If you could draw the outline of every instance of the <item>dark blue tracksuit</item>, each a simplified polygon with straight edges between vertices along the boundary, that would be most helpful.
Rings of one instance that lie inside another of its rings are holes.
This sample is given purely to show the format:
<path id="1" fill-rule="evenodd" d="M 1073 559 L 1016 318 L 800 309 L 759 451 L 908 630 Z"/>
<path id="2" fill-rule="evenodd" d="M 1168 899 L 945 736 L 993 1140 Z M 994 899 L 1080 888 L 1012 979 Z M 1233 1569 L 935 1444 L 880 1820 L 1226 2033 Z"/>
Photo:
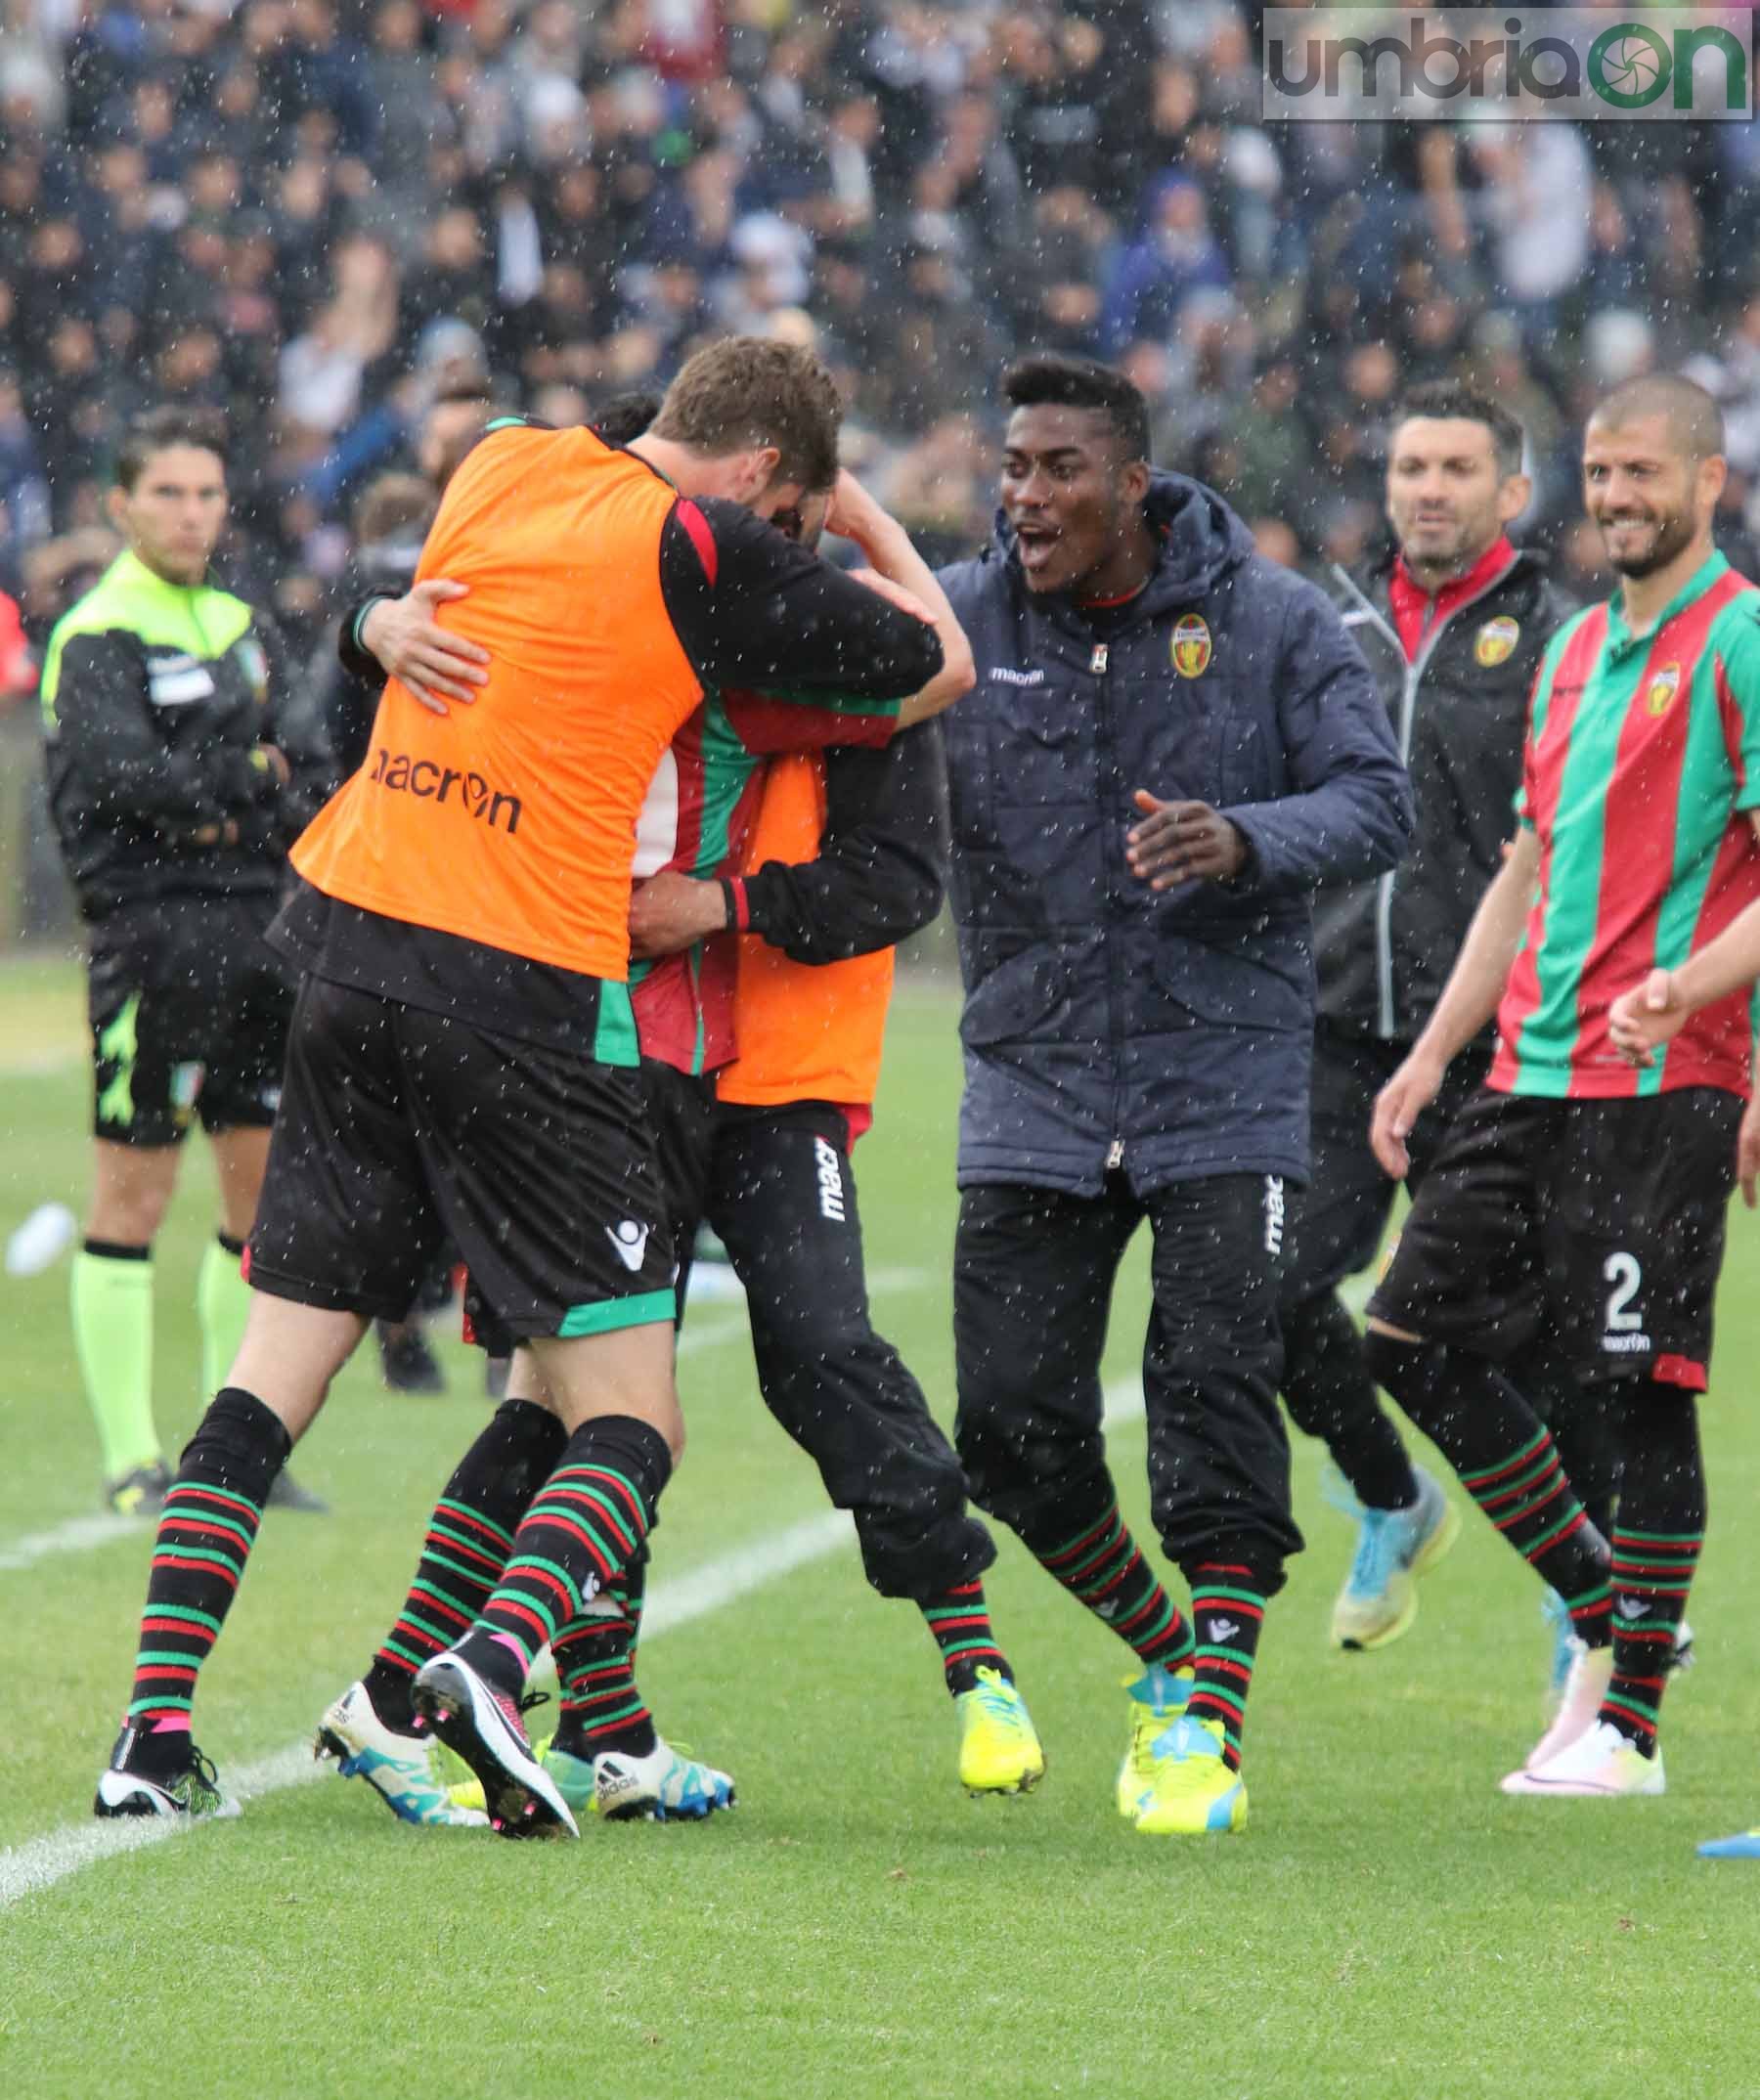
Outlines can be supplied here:
<path id="1" fill-rule="evenodd" d="M 989 552 L 941 576 L 977 655 L 978 686 L 946 716 L 952 848 L 950 894 L 966 992 L 955 1294 L 960 1450 L 976 1500 L 1043 1552 L 1102 1514 L 1113 1492 L 1104 1463 L 1098 1368 L 1113 1279 L 1126 1241 L 1145 1215 L 1153 1227 L 1156 1305 L 1143 1365 L 1155 1521 L 1169 1553 L 1188 1567 L 1227 1545 L 1272 1585 L 1300 1538 L 1290 1515 L 1287 1446 L 1275 1401 L 1280 1370 L 1275 1282 L 1287 1193 L 1305 1176 L 1314 1001 L 1310 896 L 1318 880 L 1369 877 L 1396 861 L 1411 831 L 1410 791 L 1367 667 L 1323 592 L 1254 553 L 1246 528 L 1211 492 L 1178 476 L 1157 475 L 1147 504 L 1163 547 L 1147 588 L 1124 607 L 1094 614 L 1029 591 L 1004 526 Z M 1188 883 L 1159 895 L 1130 875 L 1123 853 L 1135 789 L 1219 808 L 1245 836 L 1250 864 L 1231 884 Z"/>

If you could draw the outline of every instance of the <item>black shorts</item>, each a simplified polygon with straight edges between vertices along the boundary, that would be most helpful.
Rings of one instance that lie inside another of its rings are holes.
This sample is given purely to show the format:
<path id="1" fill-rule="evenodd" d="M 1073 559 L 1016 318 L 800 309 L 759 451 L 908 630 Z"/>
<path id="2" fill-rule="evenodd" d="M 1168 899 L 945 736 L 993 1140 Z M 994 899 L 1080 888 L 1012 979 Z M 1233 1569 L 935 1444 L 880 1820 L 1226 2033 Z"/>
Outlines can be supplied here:
<path id="1" fill-rule="evenodd" d="M 295 992 L 288 972 L 261 938 L 274 913 L 275 900 L 191 897 L 127 907 L 93 924 L 90 941 L 89 1010 L 94 1061 L 94 1135 L 110 1142 L 148 1147 L 177 1145 L 197 1118 L 208 1133 L 242 1127 L 268 1128 L 275 1116 Z"/>
<path id="2" fill-rule="evenodd" d="M 1635 1375 L 1697 1391 L 1705 1387 L 1741 1102 L 1722 1089 L 1688 1088 L 1646 1099 L 1545 1101 L 1483 1090 L 1461 1112 L 1422 1187 L 1368 1311 L 1389 1326 L 1501 1362 L 1522 1350 L 1550 1324 L 1575 1376 L 1584 1382 Z"/>
<path id="3" fill-rule="evenodd" d="M 647 1127 L 652 1139 L 667 1228 L 675 1258 L 674 1282 L 678 1303 L 677 1317 L 682 1317 L 694 1240 L 704 1213 L 714 1138 L 715 1100 L 713 1076 L 687 1074 L 656 1060 L 643 1059 L 639 1072 Z M 495 1358 L 510 1355 L 516 1337 L 496 1313 L 470 1272 L 466 1273 L 463 1303 L 464 1338 Z"/>
<path id="4" fill-rule="evenodd" d="M 1316 1029 L 1311 1088 L 1309 1180 L 1293 1204 L 1293 1221 L 1285 1239 L 1281 1291 L 1285 1312 L 1293 1312 L 1374 1263 L 1399 1188 L 1378 1163 L 1368 1137 L 1376 1098 L 1409 1054 L 1410 1045 L 1346 1035 L 1324 1025 Z M 1406 1141 L 1412 1164 L 1406 1185 L 1414 1195 L 1441 1150 L 1454 1117 L 1481 1085 L 1489 1055 L 1476 1048 L 1454 1059 L 1436 1100 L 1423 1114 Z"/>
<path id="5" fill-rule="evenodd" d="M 308 977 L 298 996 L 265 1186 L 246 1259 L 252 1287 L 304 1304 L 396 1320 L 408 1314 L 443 1233 L 457 1247 L 486 1304 L 514 1337 L 581 1336 L 674 1317 L 673 1255 L 638 1072 L 494 1033 L 364 991 Z"/>

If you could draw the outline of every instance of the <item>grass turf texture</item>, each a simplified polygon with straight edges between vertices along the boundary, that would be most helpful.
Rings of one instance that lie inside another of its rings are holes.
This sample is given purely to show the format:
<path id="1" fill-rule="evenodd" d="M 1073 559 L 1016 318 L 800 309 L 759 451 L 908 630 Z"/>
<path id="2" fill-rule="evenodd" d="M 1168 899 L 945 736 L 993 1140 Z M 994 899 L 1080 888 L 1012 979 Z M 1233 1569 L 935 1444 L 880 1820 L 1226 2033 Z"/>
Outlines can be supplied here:
<path id="1" fill-rule="evenodd" d="M 1317 1450 L 1298 1445 L 1295 1477 L 1310 1546 L 1269 1617 L 1246 1744 L 1253 1820 L 1239 1839 L 1144 1841 L 1113 1814 L 1124 1654 L 1004 1538 L 990 1593 L 1050 1756 L 1049 1778 L 1031 1802 L 969 1802 L 955 1786 L 953 1724 L 929 1638 L 911 1611 L 867 1593 L 852 1546 L 648 1643 L 640 1678 L 664 1727 L 736 1773 L 742 1808 L 704 1826 L 589 1826 L 579 1846 L 535 1847 L 396 1825 L 362 1784 L 325 1781 L 268 1794 L 234 1821 L 102 1860 L 0 1911 L 0 2092 L 35 2097 L 171 2087 L 192 2099 L 385 2090 L 414 2078 L 429 2096 L 612 2090 L 629 2100 L 1106 2094 L 1167 2090 L 1261 2100 L 1643 2091 L 1651 2099 L 1760 2094 L 1760 1869 L 1696 1860 L 1694 1842 L 1760 1819 L 1759 1563 L 1751 1549 L 1760 1433 L 1749 1392 L 1760 1336 L 1754 1224 L 1737 1207 L 1709 1431 L 1712 1533 L 1693 1611 L 1702 1659 L 1667 1704 L 1668 1797 L 1626 1805 L 1506 1801 L 1494 1783 L 1533 1740 L 1544 1653 L 1534 1584 L 1477 1517 L 1425 1593 L 1416 1634 L 1380 1656 L 1328 1651 L 1327 1614 L 1353 1534 L 1319 1499 Z M 448 1344 L 453 1393 L 439 1402 L 384 1394 L 370 1355 L 352 1365 L 299 1457 L 299 1474 L 334 1502 L 331 1521 L 272 1514 L 199 1698 L 198 1738 L 226 1773 L 295 1743 L 365 1660 L 403 1590 L 430 1498 L 483 1413 L 474 1358 Z M 81 1825 L 127 1686 L 146 1533 L 0 1573 L 8 1699 L 0 1749 L 0 1848 Z M 856 1154 L 879 1320 L 947 1412 L 955 1045 L 950 998 L 919 985 L 898 999 L 878 1126 Z M 815 1473 L 762 1413 L 737 1310 L 698 1312 L 682 1377 L 693 1442 L 655 1541 L 658 1586 L 822 1509 Z M 33 1280 L 0 1279 L 9 1373 L 0 1406 L 0 1549 L 95 1509 L 95 1448 L 74 1379 L 62 1265 Z M 44 1200 L 81 1201 L 87 1087 L 72 973 L 28 965 L 0 971 L 0 1232 Z M 197 1418 L 194 1269 L 212 1217 L 199 1144 L 158 1255 L 160 1426 L 173 1452 Z M 1146 1301 L 1139 1249 L 1121 1291 L 1108 1378 L 1131 1378 Z M 1112 1437 L 1126 1512 L 1146 1541 L 1140 1420 Z"/>

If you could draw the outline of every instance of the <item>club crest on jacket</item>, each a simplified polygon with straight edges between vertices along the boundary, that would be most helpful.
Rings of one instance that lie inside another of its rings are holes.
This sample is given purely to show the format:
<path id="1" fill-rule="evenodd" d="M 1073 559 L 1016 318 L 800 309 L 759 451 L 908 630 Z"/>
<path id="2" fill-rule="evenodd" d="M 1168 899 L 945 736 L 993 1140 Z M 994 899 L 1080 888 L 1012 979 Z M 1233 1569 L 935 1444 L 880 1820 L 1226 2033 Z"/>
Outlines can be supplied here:
<path id="1" fill-rule="evenodd" d="M 1206 621 L 1198 614 L 1188 614 L 1181 617 L 1174 626 L 1170 641 L 1170 655 L 1173 667 L 1181 678 L 1196 678 L 1209 667 L 1212 652 L 1211 636 Z"/>
<path id="2" fill-rule="evenodd" d="M 1509 616 L 1499 616 L 1486 621 L 1478 630 L 1474 638 L 1474 656 L 1478 664 L 1487 668 L 1496 666 L 1506 661 L 1517 647 L 1520 634 L 1519 623 Z"/>

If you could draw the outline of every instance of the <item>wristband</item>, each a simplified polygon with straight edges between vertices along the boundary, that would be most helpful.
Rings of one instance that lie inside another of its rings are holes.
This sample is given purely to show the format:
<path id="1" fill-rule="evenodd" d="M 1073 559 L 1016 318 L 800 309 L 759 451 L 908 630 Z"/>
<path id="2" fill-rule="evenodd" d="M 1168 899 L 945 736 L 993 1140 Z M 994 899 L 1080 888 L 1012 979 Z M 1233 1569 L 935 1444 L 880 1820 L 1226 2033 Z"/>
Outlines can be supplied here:
<path id="1" fill-rule="evenodd" d="M 749 926 L 749 908 L 744 878 L 724 878 L 719 879 L 726 910 L 726 925 L 729 929 L 741 932 L 747 931 Z"/>
<path id="2" fill-rule="evenodd" d="M 364 642 L 364 628 L 366 620 L 378 603 L 392 601 L 389 595 L 381 592 L 369 597 L 357 613 L 351 633 L 352 645 L 360 654 L 372 657 L 373 653 Z"/>

